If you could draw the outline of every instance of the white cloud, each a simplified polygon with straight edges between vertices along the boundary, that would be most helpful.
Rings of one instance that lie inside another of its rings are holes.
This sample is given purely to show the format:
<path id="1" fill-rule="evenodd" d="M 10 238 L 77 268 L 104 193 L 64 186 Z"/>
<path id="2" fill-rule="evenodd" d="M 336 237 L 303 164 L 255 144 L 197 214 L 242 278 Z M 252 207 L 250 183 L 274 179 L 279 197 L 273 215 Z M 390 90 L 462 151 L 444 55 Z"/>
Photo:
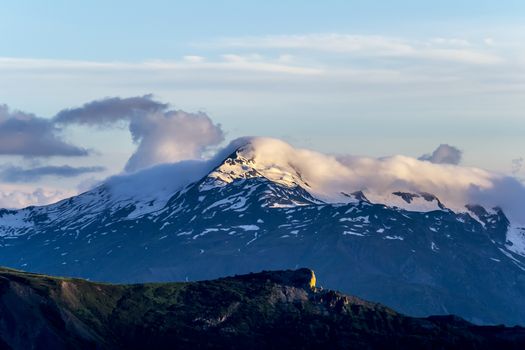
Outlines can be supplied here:
<path id="1" fill-rule="evenodd" d="M 184 61 L 192 63 L 197 63 L 204 62 L 205 60 L 205 58 L 201 56 L 195 55 L 188 55 L 183 57 Z"/>
<path id="2" fill-rule="evenodd" d="M 309 150 L 295 148 L 280 140 L 263 138 L 256 138 L 251 140 L 253 147 L 253 154 L 257 163 L 265 165 L 270 169 L 286 168 L 290 171 L 297 170 L 306 182 L 311 186 L 310 190 L 316 195 L 329 201 L 342 201 L 341 192 L 350 193 L 361 189 L 372 198 L 383 198 L 395 191 L 427 192 L 436 195 L 450 208 L 457 210 L 465 210 L 464 204 L 478 204 L 491 208 L 498 206 L 504 209 L 511 219 L 525 224 L 525 215 L 522 209 L 525 205 L 525 186 L 515 178 L 476 168 L 447 164 L 437 164 L 401 155 L 379 158 L 348 156 L 336 157 Z"/>
<path id="3" fill-rule="evenodd" d="M 110 62 L 67 60 L 33 59 L 10 57 L 0 57 L 0 71 L 60 72 L 92 72 L 96 71 L 105 72 L 111 71 L 116 72 L 130 71 L 135 72 L 170 71 L 179 72 L 200 70 L 209 71 L 237 71 L 277 73 L 305 75 L 318 74 L 323 72 L 318 68 L 293 65 L 278 59 L 274 59 L 251 55 L 244 55 L 226 54 L 222 56 L 222 60 L 210 61 L 201 56 L 184 56 L 182 60 L 151 60 L 139 62 Z"/>
<path id="4" fill-rule="evenodd" d="M 21 208 L 33 205 L 44 205 L 54 203 L 65 198 L 67 198 L 77 194 L 77 191 L 44 187 L 34 188 L 33 186 L 15 185 L 0 184 L 0 208 Z"/>
<path id="5" fill-rule="evenodd" d="M 184 161 L 172 164 L 164 164 L 129 175 L 115 177 L 111 179 L 111 184 L 115 191 L 115 195 L 129 195 L 130 191 L 139 196 L 144 185 L 147 189 L 143 193 L 160 193 L 168 188 L 173 192 L 188 184 L 196 181 L 216 167 L 224 158 L 235 150 L 241 148 L 244 155 L 254 160 L 259 173 L 278 181 L 291 178 L 288 174 L 298 174 L 297 178 L 304 182 L 306 189 L 316 197 L 329 202 L 344 202 L 349 199 L 342 194 L 361 190 L 372 200 L 381 203 L 390 203 L 391 193 L 396 191 L 425 192 L 434 194 L 448 207 L 454 210 L 465 211 L 465 204 L 480 204 L 488 209 L 500 206 L 513 222 L 525 224 L 525 216 L 521 210 L 525 205 L 525 187 L 517 179 L 477 168 L 446 164 L 437 164 L 401 155 L 379 158 L 348 156 L 334 156 L 306 149 L 296 148 L 278 139 L 256 137 L 237 139 L 221 150 L 212 159 L 205 161 Z"/>
<path id="6" fill-rule="evenodd" d="M 426 192 L 434 194 L 450 209 L 465 211 L 464 204 L 479 204 L 489 208 L 500 206 L 514 223 L 525 224 L 525 216 L 522 210 L 525 205 L 525 186 L 515 178 L 476 168 L 447 164 L 438 164 L 400 155 L 381 158 L 375 158 L 349 155 L 337 157 L 306 149 L 296 148 L 281 140 L 268 138 L 242 138 L 233 141 L 209 160 L 188 160 L 167 164 L 162 164 L 130 174 L 113 177 L 108 180 L 116 196 L 142 195 L 147 196 L 168 196 L 184 186 L 199 179 L 213 169 L 229 154 L 234 150 L 247 145 L 246 154 L 254 159 L 261 173 L 279 177 L 282 172 L 292 173 L 297 172 L 308 185 L 308 190 L 317 197 L 330 202 L 345 202 L 346 198 L 341 192 L 349 193 L 361 190 L 372 200 L 377 201 L 388 200 L 389 194 L 395 191 Z M 49 189 L 32 190 L 28 187 L 10 187 L 0 186 L 0 207 L 20 207 L 35 203 L 42 204 L 48 203 L 76 193 Z M 176 130 L 182 132 L 181 125 L 188 121 L 192 125 L 194 116 L 179 115 Z M 155 160 L 156 147 L 151 150 L 145 150 L 144 156 L 151 151 Z M 209 127 L 204 119 L 202 123 L 204 134 Z M 190 147 L 184 158 L 193 153 L 194 149 Z M 195 132 L 193 124 L 188 132 Z M 181 158 L 176 154 L 173 159 Z"/>
<path id="7" fill-rule="evenodd" d="M 432 154 L 426 154 L 419 157 L 419 160 L 423 160 L 438 164 L 451 164 L 458 165 L 461 161 L 462 155 L 462 151 L 455 147 L 447 144 L 441 144 L 434 150 Z"/>
<path id="8" fill-rule="evenodd" d="M 58 124 L 69 125 L 74 124 L 95 126 L 99 127 L 116 125 L 120 122 L 128 122 L 133 141 L 137 144 L 137 148 L 128 161 L 125 168 L 128 171 L 134 171 L 158 164 L 198 158 L 210 147 L 218 144 L 224 140 L 224 135 L 220 125 L 215 125 L 205 113 L 189 113 L 179 110 L 168 110 L 168 105 L 153 100 L 151 95 L 140 96 L 125 98 L 115 97 L 92 101 L 78 108 L 64 109 L 57 114 L 54 119 Z"/>
<path id="9" fill-rule="evenodd" d="M 133 118 L 130 124 L 130 128 L 134 141 L 138 143 L 137 151 L 131 156 L 126 165 L 126 171 L 134 171 L 157 164 L 178 161 L 188 159 L 199 159 L 208 147 L 216 145 L 223 141 L 224 135 L 219 125 L 215 125 L 209 117 L 203 113 L 192 114 L 181 111 L 170 111 L 163 113 L 153 113 L 140 118 Z"/>
<path id="10" fill-rule="evenodd" d="M 523 69 L 523 65 L 512 52 L 513 48 L 491 47 L 484 44 L 482 39 L 470 41 L 460 38 L 433 38 L 422 40 L 373 35 L 325 34 L 306 34 L 233 38 L 220 40 L 204 45 L 207 53 L 210 49 L 218 51 L 209 56 L 195 54 L 184 56 L 180 59 L 162 59 L 137 62 L 110 61 L 106 62 L 12 58 L 0 58 L 0 93 L 7 96 L 14 95 L 13 88 L 24 89 L 46 86 L 46 91 L 39 91 L 38 96 L 48 93 L 61 94 L 76 81 L 84 81 L 81 88 L 89 91 L 89 97 L 100 93 L 109 94 L 116 89 L 134 95 L 145 87 L 158 93 L 171 94 L 186 93 L 190 96 L 196 90 L 210 92 L 212 100 L 217 91 L 234 94 L 257 93 L 261 95 L 278 93 L 284 100 L 284 95 L 317 94 L 317 100 L 330 99 L 335 95 L 350 91 L 380 97 L 389 94 L 437 96 L 494 92 L 499 96 L 509 92 L 521 92 L 523 88 L 523 77 L 519 74 Z M 9 89 L 2 90 L 1 86 L 10 85 Z M 210 106 L 209 97 L 206 106 Z"/>
<path id="11" fill-rule="evenodd" d="M 464 47 L 468 47 L 472 46 L 472 43 L 465 39 L 459 38 L 449 38 L 437 37 L 439 38 L 434 38 L 429 41 L 432 43 L 450 46 Z"/>
<path id="12" fill-rule="evenodd" d="M 360 35 L 334 34 L 283 35 L 252 37 L 230 38 L 223 39 L 218 42 L 219 46 L 238 48 L 263 49 L 312 50 L 339 53 L 345 53 L 370 57 L 406 58 L 430 60 L 438 60 L 481 65 L 501 63 L 503 58 L 491 52 L 472 47 L 468 41 L 460 38 L 436 38 L 425 41 L 419 41 L 400 38 L 376 35 Z"/>

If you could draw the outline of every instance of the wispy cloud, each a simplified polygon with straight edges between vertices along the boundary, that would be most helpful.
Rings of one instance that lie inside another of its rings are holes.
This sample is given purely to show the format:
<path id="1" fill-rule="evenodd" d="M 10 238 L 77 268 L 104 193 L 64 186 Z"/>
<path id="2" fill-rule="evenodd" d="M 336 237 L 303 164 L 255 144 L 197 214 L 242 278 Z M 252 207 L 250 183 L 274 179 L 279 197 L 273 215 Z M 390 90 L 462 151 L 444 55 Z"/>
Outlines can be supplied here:
<path id="1" fill-rule="evenodd" d="M 435 95 L 494 91 L 498 93 L 523 90 L 523 73 L 525 64 L 512 54 L 512 48 L 502 48 L 491 39 L 488 45 L 484 39 L 468 40 L 461 37 L 417 39 L 393 37 L 381 35 L 327 34 L 305 34 L 226 38 L 194 45 L 195 53 L 189 53 L 177 59 L 154 59 L 136 62 L 120 61 L 84 61 L 39 59 L 8 57 L 0 58 L 0 87 L 4 81 L 14 81 L 21 85 L 27 81 L 40 81 L 49 86 L 81 80 L 84 86 L 99 90 L 109 85 L 123 87 L 148 86 L 148 90 L 220 90 L 243 93 L 247 91 L 299 93 L 303 92 L 323 94 L 359 89 L 364 84 L 373 84 L 381 94 L 386 86 L 391 93 L 426 94 Z M 390 89 L 392 84 L 400 84 L 394 90 Z"/>
<path id="2" fill-rule="evenodd" d="M 371 35 L 327 34 L 310 34 L 306 35 L 286 35 L 251 37 L 227 38 L 218 41 L 215 45 L 232 48 L 302 50 L 312 50 L 336 53 L 345 53 L 367 57 L 406 58 L 429 60 L 439 60 L 480 65 L 502 63 L 504 58 L 488 50 L 487 44 L 484 48 L 475 47 L 466 40 L 454 38 L 450 39 L 442 38 L 437 38 L 426 41 L 419 41 L 385 36 Z"/>
<path id="3" fill-rule="evenodd" d="M 256 72 L 279 73 L 299 75 L 307 75 L 318 74 L 323 71 L 319 68 L 288 64 L 278 59 L 264 58 L 260 56 L 249 55 L 225 54 L 216 60 L 207 60 L 203 57 L 193 55 L 185 56 L 180 60 L 166 60 L 162 59 L 137 62 L 130 62 L 118 61 L 108 62 L 73 60 L 34 59 L 30 58 L 0 57 L 0 71 L 4 70 L 11 71 L 60 71 L 64 72 L 85 71 L 193 71 L 198 70 L 221 71 L 233 71 Z"/>
<path id="4" fill-rule="evenodd" d="M 56 166 L 50 165 L 44 166 L 30 168 L 26 168 L 15 166 L 9 166 L 0 168 L 0 179 L 7 182 L 17 183 L 18 182 L 30 182 L 37 181 L 46 176 L 50 176 L 62 178 L 65 177 L 74 177 L 85 174 L 92 173 L 101 172 L 105 170 L 105 168 L 100 166 L 89 166 L 75 167 L 67 165 Z"/>

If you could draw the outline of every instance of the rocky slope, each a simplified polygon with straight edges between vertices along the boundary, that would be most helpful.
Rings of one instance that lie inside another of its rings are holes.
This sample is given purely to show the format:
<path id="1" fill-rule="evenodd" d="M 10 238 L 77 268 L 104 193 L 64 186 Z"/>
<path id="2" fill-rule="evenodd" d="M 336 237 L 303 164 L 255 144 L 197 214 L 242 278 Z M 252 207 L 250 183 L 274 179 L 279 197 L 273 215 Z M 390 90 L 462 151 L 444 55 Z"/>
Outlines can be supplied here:
<path id="1" fill-rule="evenodd" d="M 475 326 L 457 317 L 447 316 L 420 318 L 407 317 L 379 304 L 372 303 L 336 292 L 315 288 L 315 275 L 308 269 L 256 273 L 201 282 L 124 285 L 99 284 L 77 279 L 56 278 L 0 268 L 0 349 L 56 349 L 169 348 L 192 349 L 200 348 L 257 349 L 278 348 L 301 349 L 328 348 L 365 349 L 399 348 L 408 349 L 456 349 L 522 349 L 525 345 L 525 329 L 520 327 L 508 328 L 501 326 Z"/>

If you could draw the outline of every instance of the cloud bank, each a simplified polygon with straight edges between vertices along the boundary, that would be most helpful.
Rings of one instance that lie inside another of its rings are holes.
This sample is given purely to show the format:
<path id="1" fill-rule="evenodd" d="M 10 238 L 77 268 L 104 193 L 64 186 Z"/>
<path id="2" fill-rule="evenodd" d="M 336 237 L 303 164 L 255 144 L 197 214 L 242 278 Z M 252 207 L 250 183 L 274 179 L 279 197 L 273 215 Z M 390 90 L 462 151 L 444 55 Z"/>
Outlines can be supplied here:
<path id="1" fill-rule="evenodd" d="M 458 161 L 457 149 L 449 146 L 441 149 L 454 150 L 455 158 L 436 158 L 442 162 L 435 163 L 401 155 L 379 158 L 348 156 L 337 157 L 310 150 L 295 148 L 280 140 L 264 138 L 254 138 L 248 141 L 252 146 L 252 154 L 256 162 L 263 164 L 269 169 L 281 168 L 296 169 L 310 186 L 314 195 L 331 202 L 341 202 L 341 192 L 351 193 L 360 189 L 372 199 L 385 200 L 393 191 L 426 192 L 434 194 L 451 209 L 465 211 L 465 204 L 479 204 L 488 208 L 501 207 L 514 222 L 525 223 L 525 186 L 516 178 L 472 167 L 465 167 L 449 163 Z"/>
<path id="2" fill-rule="evenodd" d="M 465 204 L 478 204 L 490 209 L 496 207 L 501 207 L 512 222 L 525 225 L 525 186 L 515 178 L 472 167 L 467 167 L 451 164 L 435 163 L 401 155 L 379 158 L 348 156 L 334 156 L 306 149 L 296 148 L 281 140 L 269 138 L 247 137 L 234 140 L 209 160 L 194 160 L 160 165 L 131 174 L 112 177 L 108 183 L 117 197 L 126 196 L 134 197 L 165 195 L 176 191 L 191 183 L 199 180 L 213 170 L 224 158 L 235 150 L 241 149 L 244 155 L 254 160 L 258 171 L 262 174 L 277 179 L 296 173 L 308 184 L 306 189 L 318 198 L 331 203 L 340 203 L 350 200 L 341 192 L 350 193 L 361 190 L 373 202 L 389 204 L 394 191 L 427 192 L 436 195 L 447 207 L 456 211 L 466 212 Z"/>
<path id="3" fill-rule="evenodd" d="M 208 148 L 220 144 L 224 139 L 224 134 L 220 126 L 216 124 L 204 113 L 189 113 L 179 110 L 169 110 L 168 105 L 154 101 L 151 94 L 139 97 L 123 98 L 116 97 L 93 101 L 78 108 L 64 110 L 58 113 L 55 118 L 56 122 L 63 125 L 109 126 L 121 122 L 128 122 L 131 135 L 133 140 L 137 145 L 137 150 L 129 159 L 125 167 L 125 171 L 132 172 L 158 164 L 200 158 Z"/>

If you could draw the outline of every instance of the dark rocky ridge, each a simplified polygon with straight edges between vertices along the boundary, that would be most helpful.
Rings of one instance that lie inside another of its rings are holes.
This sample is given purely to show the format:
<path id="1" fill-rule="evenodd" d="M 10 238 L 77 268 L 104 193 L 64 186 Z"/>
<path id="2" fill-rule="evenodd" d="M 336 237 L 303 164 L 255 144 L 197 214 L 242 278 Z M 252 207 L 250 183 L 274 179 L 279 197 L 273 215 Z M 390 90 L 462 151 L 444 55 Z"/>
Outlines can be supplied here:
<path id="1" fill-rule="evenodd" d="M 422 318 L 407 317 L 384 306 L 333 291 L 316 288 L 314 271 L 306 269 L 257 273 L 202 282 L 117 285 L 94 283 L 79 279 L 57 278 L 0 268 L 0 349 L 94 349 L 124 349 L 167 348 L 190 349 L 206 348 L 225 349 L 260 349 L 277 348 L 300 349 L 328 348 L 363 349 L 496 349 L 523 349 L 525 345 L 525 329 L 520 327 L 507 328 L 502 326 L 475 326 L 455 316 L 445 316 Z"/>

